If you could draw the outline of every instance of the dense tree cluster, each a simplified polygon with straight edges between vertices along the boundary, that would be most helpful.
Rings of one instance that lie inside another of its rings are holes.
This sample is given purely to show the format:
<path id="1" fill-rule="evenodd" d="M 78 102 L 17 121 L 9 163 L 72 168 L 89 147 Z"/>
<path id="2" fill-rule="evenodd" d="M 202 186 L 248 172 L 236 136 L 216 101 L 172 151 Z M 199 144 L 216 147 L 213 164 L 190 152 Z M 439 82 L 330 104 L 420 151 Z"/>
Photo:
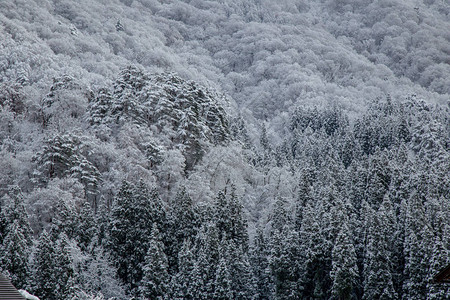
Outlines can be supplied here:
<path id="1" fill-rule="evenodd" d="M 232 119 L 222 107 L 218 96 L 174 75 L 148 75 L 135 68 L 125 68 L 111 88 L 98 89 L 80 117 L 86 120 L 83 134 L 68 128 L 51 138 L 42 138 L 42 149 L 29 160 L 29 179 L 22 179 L 2 194 L 2 266 L 16 285 L 27 288 L 43 298 L 53 299 L 103 296 L 124 298 L 132 296 L 150 299 L 294 299 L 308 298 L 365 299 L 417 299 L 448 296 L 448 289 L 430 284 L 430 279 L 448 260 L 450 225 L 448 221 L 449 178 L 448 109 L 427 104 L 411 96 L 402 101 L 387 97 L 373 102 L 365 113 L 353 120 L 337 105 L 326 108 L 298 106 L 286 120 L 283 142 L 278 145 L 269 140 L 266 126 L 261 127 L 259 142 L 243 138 L 248 134 L 242 119 Z M 34 122 L 48 134 L 56 130 L 25 113 L 14 123 L 21 138 L 15 139 L 16 154 L 28 146 L 25 122 Z M 149 176 L 119 176 L 126 162 L 139 165 Z M 198 153 L 189 151 L 188 138 L 198 140 L 204 154 L 193 160 Z M 182 113 L 188 105 L 195 115 L 183 125 Z M 232 159 L 221 151 L 235 152 Z M 73 85 L 60 88 L 71 90 Z"/>

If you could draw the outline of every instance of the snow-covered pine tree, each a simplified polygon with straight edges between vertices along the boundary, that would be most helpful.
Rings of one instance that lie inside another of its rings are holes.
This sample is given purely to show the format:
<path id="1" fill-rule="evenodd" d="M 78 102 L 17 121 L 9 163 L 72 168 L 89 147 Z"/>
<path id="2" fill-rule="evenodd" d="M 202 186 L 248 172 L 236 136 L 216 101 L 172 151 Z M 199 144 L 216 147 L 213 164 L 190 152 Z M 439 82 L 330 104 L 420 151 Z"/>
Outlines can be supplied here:
<path id="1" fill-rule="evenodd" d="M 404 248 L 405 266 L 404 271 L 403 294 L 403 299 L 422 299 L 426 297 L 427 291 L 427 286 L 429 277 L 428 273 L 432 259 L 432 254 L 431 254 L 433 238 L 431 226 L 425 216 L 424 203 L 424 195 L 418 191 L 414 191 L 406 202 L 405 238 Z"/>
<path id="2" fill-rule="evenodd" d="M 113 100 L 111 108 L 111 118 L 116 124 L 121 125 L 125 122 L 128 121 L 139 124 L 147 124 L 147 119 L 144 107 L 141 102 L 140 93 L 145 86 L 149 78 L 143 71 L 136 67 L 132 66 L 129 66 L 122 70 L 114 83 L 112 97 L 113 95 Z"/>
<path id="3" fill-rule="evenodd" d="M 393 299 L 397 298 L 397 294 L 394 288 L 393 276 L 394 270 L 393 261 L 393 245 L 391 240 L 395 233 L 395 225 L 396 223 L 392 208 L 390 204 L 390 200 L 387 196 L 377 213 L 366 204 L 367 217 L 366 226 L 369 226 L 366 233 L 367 245 L 365 250 L 364 269 L 364 286 L 363 299 L 372 299 L 376 298 L 385 299 Z"/>
<path id="4" fill-rule="evenodd" d="M 83 251 L 88 249 L 88 248 L 94 240 L 97 235 L 97 226 L 92 206 L 90 205 L 88 201 L 82 203 L 81 207 L 77 213 L 76 218 L 74 232 L 74 237 L 76 238 L 78 245 Z"/>
<path id="5" fill-rule="evenodd" d="M 56 241 L 52 241 L 51 236 L 44 230 L 41 234 L 34 253 L 35 261 L 33 265 L 33 277 L 32 290 L 34 294 L 44 299 L 65 299 L 69 294 L 74 283 L 74 271 L 68 245 L 67 237 L 62 233 Z"/>
<path id="6" fill-rule="evenodd" d="M 219 259 L 219 263 L 217 267 L 215 280 L 214 285 L 214 290 L 213 299 L 222 300 L 233 299 L 232 282 L 230 272 L 226 261 L 223 257 Z"/>
<path id="7" fill-rule="evenodd" d="M 210 221 L 202 224 L 197 235 L 195 249 L 196 247 L 195 260 L 192 276 L 195 283 L 194 287 L 197 289 L 198 294 L 206 299 L 212 296 L 214 292 L 214 284 L 219 258 L 219 230 L 213 222 Z"/>
<path id="8" fill-rule="evenodd" d="M 358 277 L 358 269 L 356 264 L 357 260 L 355 249 L 351 237 L 351 232 L 346 223 L 343 223 L 335 242 L 332 253 L 332 269 L 330 276 L 333 281 L 331 294 L 337 299 L 343 300 L 348 299 L 355 299 L 356 297 L 355 290 L 358 283 L 357 279 Z"/>
<path id="9" fill-rule="evenodd" d="M 1 199 L 2 205 L 0 213 L 1 224 L 3 228 L 0 234 L 0 262 L 2 269 L 8 271 L 10 276 L 11 282 L 18 287 L 26 287 L 29 276 L 29 269 L 28 260 L 30 253 L 29 249 L 32 241 L 32 231 L 28 219 L 28 215 L 25 208 L 24 199 L 20 188 L 16 186 L 11 186 L 6 196 Z"/>
<path id="10" fill-rule="evenodd" d="M 109 248 L 118 270 L 118 277 L 127 285 L 127 289 L 131 294 L 136 294 L 143 275 L 143 263 L 149 247 L 149 238 L 153 224 L 160 228 L 164 228 L 166 221 L 165 211 L 163 211 L 161 201 L 156 191 L 150 191 L 142 181 L 137 186 L 124 180 L 115 200 L 111 215 L 109 239 Z"/>
<path id="11" fill-rule="evenodd" d="M 105 88 L 101 88 L 97 93 L 96 97 L 89 103 L 88 110 L 89 113 L 88 118 L 90 125 L 94 125 L 107 124 L 112 122 L 111 117 L 112 108 L 113 102 L 113 98 L 109 90 Z"/>
<path id="12" fill-rule="evenodd" d="M 74 285 L 75 270 L 74 270 L 71 256 L 70 251 L 70 247 L 68 239 L 66 235 L 63 233 L 59 235 L 58 239 L 55 244 L 56 251 L 55 262 L 55 267 L 53 271 L 54 277 L 56 281 L 56 287 L 57 299 L 62 299 L 67 298 L 71 291 Z"/>
<path id="13" fill-rule="evenodd" d="M 194 275 L 195 262 L 194 251 L 193 246 L 190 239 L 186 239 L 183 244 L 178 254 L 178 272 L 171 276 L 171 280 L 169 284 L 168 293 L 169 297 L 173 299 L 194 299 L 198 292 L 196 289 L 197 286 L 201 286 L 203 279 L 195 274 Z"/>
<path id="14" fill-rule="evenodd" d="M 246 253 L 248 250 L 248 243 L 247 222 L 245 217 L 243 214 L 243 207 L 235 193 L 233 186 L 231 193 L 227 194 L 226 190 L 219 192 L 214 205 L 214 213 L 215 211 L 214 221 L 217 227 L 219 235 L 219 239 L 225 237 L 237 245 L 242 247 Z"/>
<path id="15" fill-rule="evenodd" d="M 57 279 L 55 277 L 54 270 L 56 266 L 56 261 L 57 257 L 54 242 L 50 239 L 49 235 L 45 229 L 41 234 L 34 254 L 35 259 L 33 267 L 33 276 L 32 291 L 39 297 L 45 299 L 57 299 L 56 289 Z"/>
<path id="16" fill-rule="evenodd" d="M 14 220 L 12 224 L 9 224 L 6 229 L 2 244 L 0 246 L 0 260 L 1 268 L 9 273 L 10 279 L 13 285 L 19 288 L 26 288 L 28 280 L 29 274 L 28 257 L 29 259 L 29 250 L 28 252 L 30 241 L 26 237 L 24 230 L 19 224 L 19 220 Z"/>
<path id="17" fill-rule="evenodd" d="M 225 236 L 222 240 L 219 250 L 226 260 L 231 279 L 231 291 L 234 299 L 257 299 L 256 280 L 252 272 L 247 253 L 243 250 L 243 246 L 238 244 L 231 240 L 227 241 Z"/>
<path id="18" fill-rule="evenodd" d="M 169 263 L 172 271 L 178 270 L 178 254 L 185 240 L 196 236 L 198 230 L 200 217 L 194 206 L 191 198 L 184 187 L 175 196 L 170 206 L 171 211 L 168 216 L 170 232 L 167 236 L 168 241 L 167 252 Z"/>
<path id="19" fill-rule="evenodd" d="M 292 219 L 288 212 L 287 202 L 283 198 L 279 198 L 275 204 L 272 219 L 272 229 L 269 241 L 270 252 L 269 257 L 269 261 L 273 283 L 275 290 L 275 298 L 280 299 L 301 299 L 300 264 L 301 260 L 300 256 L 299 237 L 298 233 L 294 228 Z"/>
<path id="20" fill-rule="evenodd" d="M 258 299 L 264 300 L 267 299 L 272 299 L 273 293 L 274 288 L 271 279 L 271 270 L 269 266 L 269 253 L 270 249 L 266 242 L 262 230 L 258 228 L 255 236 L 253 245 L 251 245 L 249 253 L 250 253 L 250 263 L 253 269 L 254 275 L 256 282 L 256 289 L 258 292 Z"/>
<path id="21" fill-rule="evenodd" d="M 321 228 L 321 212 L 314 207 L 314 203 L 309 203 L 303 210 L 302 222 L 300 230 L 300 263 L 303 263 L 301 270 L 304 272 L 301 274 L 302 298 L 315 297 L 326 297 L 328 281 L 328 266 L 330 257 L 327 254 L 328 242 L 325 237 L 323 228 Z"/>
<path id="22" fill-rule="evenodd" d="M 95 196 L 100 178 L 100 174 L 98 170 L 85 156 L 83 152 L 84 145 L 78 136 L 71 134 L 59 134 L 54 137 L 47 139 L 42 151 L 38 152 L 33 158 L 36 168 L 33 174 L 34 176 L 33 181 L 41 185 L 46 185 L 50 179 L 58 177 L 59 178 L 68 177 L 72 176 L 76 178 L 84 185 L 86 198 L 90 200 Z"/>
<path id="23" fill-rule="evenodd" d="M 148 250 L 145 258 L 143 270 L 143 277 L 140 286 L 140 295 L 147 299 L 164 299 L 168 293 L 169 275 L 168 271 L 169 267 L 167 257 L 164 251 L 164 245 L 160 234 L 156 224 L 153 224 L 151 232 Z"/>

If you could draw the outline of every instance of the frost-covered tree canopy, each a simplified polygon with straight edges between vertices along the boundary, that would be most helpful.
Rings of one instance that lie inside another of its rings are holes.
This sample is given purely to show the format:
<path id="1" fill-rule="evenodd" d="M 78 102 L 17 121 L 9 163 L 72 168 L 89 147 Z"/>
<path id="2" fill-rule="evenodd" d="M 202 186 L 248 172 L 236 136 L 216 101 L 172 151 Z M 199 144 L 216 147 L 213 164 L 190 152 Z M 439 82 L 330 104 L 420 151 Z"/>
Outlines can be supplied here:
<path id="1" fill-rule="evenodd" d="M 298 0 L 78 0 L 0 0 L 0 269 L 14 285 L 44 299 L 404 299 L 450 299 L 450 287 L 430 283 L 433 275 L 450 263 L 450 83 L 450 4 L 440 0 L 322 0 L 318 1 Z"/>

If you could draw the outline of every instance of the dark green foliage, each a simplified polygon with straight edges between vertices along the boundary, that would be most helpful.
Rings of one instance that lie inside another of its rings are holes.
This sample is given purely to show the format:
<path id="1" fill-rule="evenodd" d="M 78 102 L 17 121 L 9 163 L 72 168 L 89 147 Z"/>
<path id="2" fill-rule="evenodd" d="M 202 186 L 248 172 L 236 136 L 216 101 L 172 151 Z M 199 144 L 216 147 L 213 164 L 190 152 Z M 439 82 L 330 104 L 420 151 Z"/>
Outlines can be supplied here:
<path id="1" fill-rule="evenodd" d="M 330 229 L 321 219 L 323 216 L 319 206 L 316 211 L 313 203 L 309 203 L 303 210 L 302 223 L 300 230 L 300 251 L 302 267 L 302 274 L 301 278 L 302 294 L 303 298 L 313 297 L 320 298 L 326 298 L 331 295 L 327 294 L 331 291 L 331 281 L 328 274 L 331 270 L 331 251 L 329 242 L 326 237 L 326 231 Z"/>
<path id="2" fill-rule="evenodd" d="M 8 272 L 12 283 L 17 287 L 26 288 L 29 276 L 29 269 L 28 259 L 29 259 L 32 234 L 25 206 L 23 195 L 19 187 L 14 186 L 9 189 L 7 194 L 0 201 L 2 202 L 0 214 L 1 231 L 0 234 L 0 264 L 2 269 Z"/>
<path id="3" fill-rule="evenodd" d="M 169 287 L 169 293 L 172 299 L 194 299 L 196 295 L 198 295 L 197 287 L 201 285 L 202 278 L 195 273 L 198 269 L 196 267 L 193 247 L 189 239 L 184 241 L 184 242 L 178 254 L 178 264 L 179 270 L 176 274 L 172 276 L 171 281 Z"/>
<path id="4" fill-rule="evenodd" d="M 301 250 L 299 242 L 300 242 L 298 233 L 294 228 L 292 219 L 288 213 L 287 203 L 281 199 L 277 199 L 272 218 L 272 229 L 269 244 L 269 261 L 273 283 L 275 290 L 275 297 L 278 299 L 300 299 L 301 295 L 300 276 L 300 252 Z"/>
<path id="5" fill-rule="evenodd" d="M 76 216 L 74 232 L 74 236 L 76 239 L 81 250 L 86 250 L 94 240 L 97 235 L 97 224 L 94 215 L 93 209 L 88 202 L 84 202 Z"/>
<path id="6" fill-rule="evenodd" d="M 163 299 L 168 293 L 168 287 L 169 279 L 168 266 L 169 268 L 167 257 L 164 252 L 164 245 L 157 227 L 155 223 L 152 228 L 147 255 L 146 254 L 143 270 L 143 278 L 140 284 L 140 292 L 142 296 L 147 299 Z"/>
<path id="7" fill-rule="evenodd" d="M 71 259 L 69 252 L 67 237 L 62 233 L 55 242 L 46 231 L 43 231 L 40 237 L 34 254 L 35 260 L 35 272 L 33 275 L 33 285 L 32 289 L 36 295 L 44 299 L 63 299 L 68 296 L 73 286 L 73 280 L 74 272 Z"/>
<path id="8" fill-rule="evenodd" d="M 356 298 L 355 292 L 357 285 L 358 270 L 356 265 L 357 259 L 355 249 L 351 239 L 351 233 L 346 223 L 344 223 L 336 239 L 332 254 L 332 269 L 329 276 L 333 279 L 332 290 L 332 295 L 337 299 L 347 300 Z"/>
<path id="9" fill-rule="evenodd" d="M 165 213 L 162 208 L 161 201 L 156 191 L 150 191 L 143 182 L 135 185 L 125 181 L 122 185 L 116 198 L 112 210 L 109 237 L 109 246 L 118 270 L 118 276 L 127 286 L 129 292 L 136 293 L 144 274 L 143 266 L 150 244 L 150 237 L 153 224 L 159 228 L 163 229 L 166 223 L 166 218 Z"/>
<path id="10" fill-rule="evenodd" d="M 229 196 L 225 191 L 221 191 L 217 196 L 214 209 L 215 213 L 214 220 L 218 230 L 219 240 L 225 238 L 231 241 L 237 245 L 242 246 L 244 251 L 247 252 L 248 246 L 247 222 L 243 212 L 243 207 L 233 190 Z"/>
<path id="11" fill-rule="evenodd" d="M 396 221 L 392 206 L 387 196 L 377 212 L 367 207 L 367 224 L 369 227 L 367 233 L 367 242 L 364 264 L 364 290 L 363 299 L 396 299 L 398 296 L 394 289 L 393 248 L 395 239 Z"/>
<path id="12" fill-rule="evenodd" d="M 250 263 L 253 269 L 254 275 L 256 282 L 256 290 L 259 295 L 258 299 L 272 299 L 273 287 L 271 278 L 271 270 L 269 267 L 269 251 L 270 247 L 267 245 L 262 232 L 259 229 L 255 238 L 254 244 L 250 250 Z"/>
<path id="13" fill-rule="evenodd" d="M 199 215 L 194 206 L 190 197 L 185 189 L 182 189 L 175 197 L 171 205 L 171 212 L 169 216 L 170 233 L 166 236 L 167 244 L 167 249 L 169 264 L 172 270 L 178 270 L 177 260 L 178 262 L 178 255 L 185 241 L 196 236 L 200 224 Z"/>
<path id="14" fill-rule="evenodd" d="M 0 249 L 0 262 L 2 269 L 8 271 L 12 284 L 17 287 L 22 288 L 26 287 L 28 280 L 29 273 L 28 258 L 29 252 L 28 250 L 30 243 L 27 239 L 23 229 L 19 224 L 19 220 L 14 220 L 14 222 L 7 227 L 5 232 L 6 234 L 3 239 Z"/>
<path id="15" fill-rule="evenodd" d="M 217 267 L 216 276 L 214 284 L 215 288 L 213 298 L 219 300 L 233 299 L 232 284 L 232 278 L 225 259 L 221 258 Z"/>
<path id="16" fill-rule="evenodd" d="M 56 299 L 56 292 L 57 278 L 55 277 L 54 270 L 56 267 L 56 260 L 55 245 L 46 231 L 43 231 L 40 237 L 37 247 L 35 255 L 36 256 L 35 263 L 36 273 L 33 282 L 34 286 L 33 288 L 37 295 L 42 298 L 49 299 Z"/>

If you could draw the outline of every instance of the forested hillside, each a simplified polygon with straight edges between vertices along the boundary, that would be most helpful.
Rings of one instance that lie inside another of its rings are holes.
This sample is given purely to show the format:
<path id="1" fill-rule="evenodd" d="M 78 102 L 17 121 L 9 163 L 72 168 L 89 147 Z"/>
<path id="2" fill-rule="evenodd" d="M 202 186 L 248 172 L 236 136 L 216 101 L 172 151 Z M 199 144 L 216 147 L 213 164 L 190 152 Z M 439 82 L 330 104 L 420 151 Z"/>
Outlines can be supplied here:
<path id="1" fill-rule="evenodd" d="M 0 0 L 0 271 L 8 276 L 14 285 L 43 299 L 318 299 L 449 299 L 450 286 L 431 283 L 434 275 L 450 263 L 450 4 L 440 0 L 326 0 L 318 1 L 296 0 L 119 0 Z"/>

